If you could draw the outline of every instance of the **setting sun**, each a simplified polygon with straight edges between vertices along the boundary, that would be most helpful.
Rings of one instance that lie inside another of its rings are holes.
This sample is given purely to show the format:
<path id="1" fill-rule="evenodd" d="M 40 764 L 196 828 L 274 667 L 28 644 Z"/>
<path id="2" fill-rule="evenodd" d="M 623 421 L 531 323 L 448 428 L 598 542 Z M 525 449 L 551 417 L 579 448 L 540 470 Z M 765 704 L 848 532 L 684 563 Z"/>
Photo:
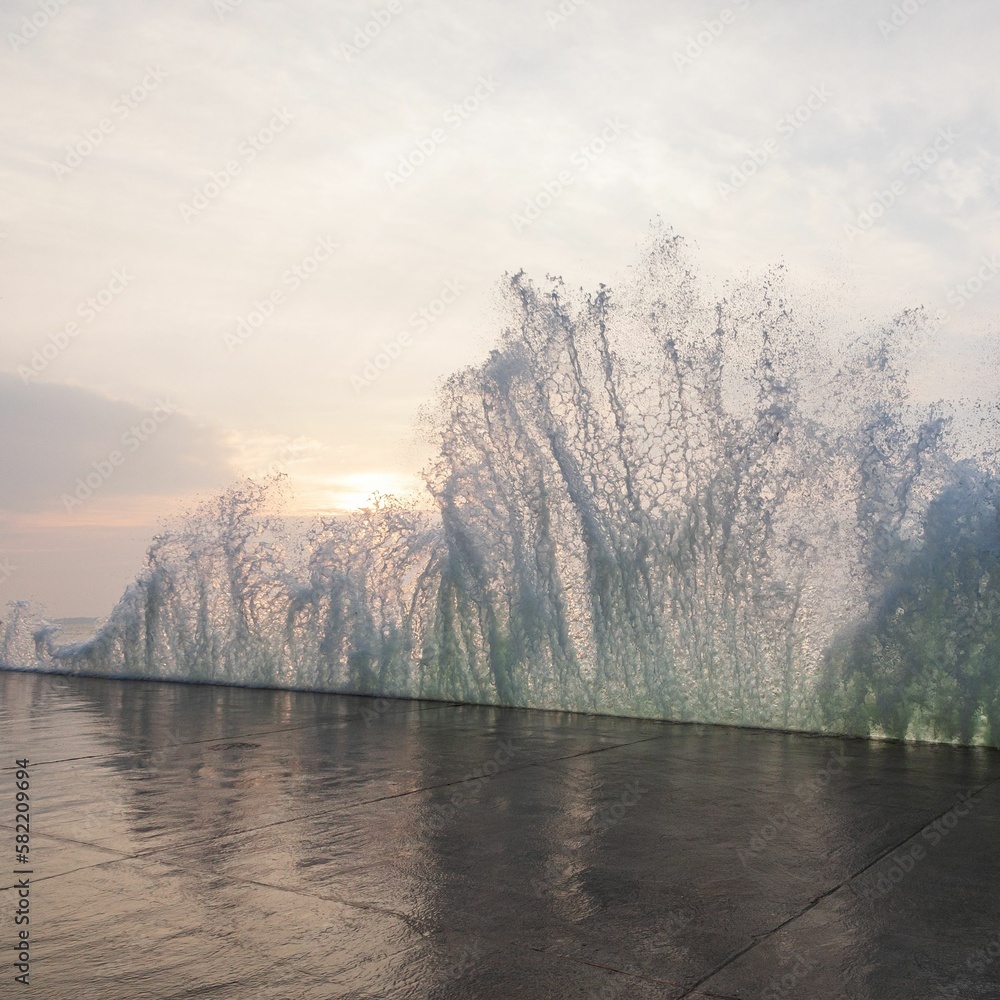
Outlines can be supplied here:
<path id="1" fill-rule="evenodd" d="M 302 504 L 313 513 L 348 513 L 370 507 L 374 494 L 391 495 L 408 499 L 417 496 L 423 489 L 423 483 L 415 477 L 392 472 L 372 471 L 346 474 L 340 476 L 319 478 L 304 487 L 301 494 Z"/>

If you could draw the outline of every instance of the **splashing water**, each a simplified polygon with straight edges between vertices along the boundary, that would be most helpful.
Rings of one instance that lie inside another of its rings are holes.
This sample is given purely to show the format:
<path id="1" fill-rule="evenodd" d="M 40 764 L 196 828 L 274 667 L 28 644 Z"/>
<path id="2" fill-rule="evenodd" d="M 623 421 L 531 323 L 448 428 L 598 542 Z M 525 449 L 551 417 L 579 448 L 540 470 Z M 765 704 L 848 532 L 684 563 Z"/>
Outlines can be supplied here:
<path id="1" fill-rule="evenodd" d="M 910 311 L 839 346 L 820 322 L 798 318 L 787 301 L 780 270 L 714 300 L 703 293 L 676 237 L 659 236 L 620 296 L 603 285 L 591 295 L 569 293 L 557 278 L 541 289 L 520 273 L 505 280 L 509 323 L 485 363 L 453 374 L 421 419 L 438 446 L 426 478 L 434 513 L 383 496 L 359 514 L 316 523 L 304 547 L 295 545 L 268 506 L 268 484 L 238 485 L 153 542 L 144 570 L 91 641 L 56 648 L 43 631 L 26 644 L 24 624 L 6 627 L 5 662 L 114 676 L 178 678 L 443 699 L 786 728 L 996 743 L 1000 732 L 1000 517 L 995 424 L 985 423 L 989 447 L 960 446 L 944 407 L 918 407 L 911 400 L 905 369 L 925 326 L 922 312 Z"/>

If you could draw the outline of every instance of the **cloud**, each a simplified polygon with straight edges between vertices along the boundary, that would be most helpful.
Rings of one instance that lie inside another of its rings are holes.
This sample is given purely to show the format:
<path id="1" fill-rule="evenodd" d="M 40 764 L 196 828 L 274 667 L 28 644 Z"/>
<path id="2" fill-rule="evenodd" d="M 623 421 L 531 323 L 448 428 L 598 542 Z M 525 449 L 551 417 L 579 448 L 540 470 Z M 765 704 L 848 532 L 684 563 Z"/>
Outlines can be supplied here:
<path id="1" fill-rule="evenodd" d="M 146 409 L 81 387 L 48 383 L 27 383 L 13 374 L 0 373 L 0 509 L 19 515 L 66 509 L 65 495 L 73 496 L 81 480 L 105 501 L 138 496 L 181 496 L 195 491 L 220 488 L 232 477 L 231 452 L 219 433 L 193 422 L 167 394 Z"/>
<path id="2" fill-rule="evenodd" d="M 959 311 L 947 298 L 995 252 L 1000 203 L 1000 115 L 990 87 L 1000 9 L 988 0 L 817 4 L 791 0 L 608 4 L 594 0 L 406 1 L 388 22 L 386 1 L 181 0 L 170 5 L 134 0 L 73 0 L 23 47 L 9 40 L 39 8 L 39 0 L 10 0 L 0 14 L 6 57 L 0 60 L 0 131 L 17 139 L 0 150 L 1 371 L 17 371 L 75 322 L 74 346 L 51 360 L 42 386 L 2 382 L 0 518 L 70 526 L 154 523 L 171 495 L 223 486 L 233 474 L 286 468 L 312 509 L 357 493 L 351 475 L 413 475 L 428 455 L 410 444 L 414 416 L 442 376 L 484 357 L 504 320 L 493 304 L 504 272 L 556 273 L 588 287 L 622 281 L 651 220 L 660 217 L 695 246 L 698 268 L 715 281 L 785 258 L 795 279 L 845 324 L 923 303 L 931 314 L 948 309 L 941 350 L 959 388 L 980 368 L 972 335 L 996 327 L 1000 281 L 990 281 Z M 110 477 L 83 509 L 68 514 L 59 498 L 117 447 L 140 411 L 107 397 L 151 401 L 172 390 L 186 405 Z M 517 230 L 511 218 L 572 162 L 575 153 L 616 116 L 626 129 L 531 225 Z M 226 341 L 323 237 L 339 249 L 235 351 Z M 405 353 L 359 394 L 351 381 L 403 331 L 414 331 Z M 436 130 L 445 137 L 404 183 L 390 189 L 385 177 Z M 468 290 L 425 330 L 412 324 L 449 280 Z M 904 172 L 942 127 L 960 135 L 926 171 Z M 718 189 L 765 141 L 778 146 L 727 198 Z M 456 127 L 453 111 L 486 76 L 496 91 Z M 833 95 L 789 133 L 778 125 L 825 85 Z M 97 314 L 87 307 L 120 269 L 135 278 Z M 905 188 L 870 224 L 863 214 L 895 179 Z M 282 108 L 294 118 L 288 127 L 252 145 Z M 216 192 L 193 219 L 180 209 L 204 191 Z M 682 71 L 673 56 L 690 48 L 697 53 Z M 370 42 L 347 58 L 365 25 Z M 78 587 L 91 588 L 95 567 L 88 566 Z"/>

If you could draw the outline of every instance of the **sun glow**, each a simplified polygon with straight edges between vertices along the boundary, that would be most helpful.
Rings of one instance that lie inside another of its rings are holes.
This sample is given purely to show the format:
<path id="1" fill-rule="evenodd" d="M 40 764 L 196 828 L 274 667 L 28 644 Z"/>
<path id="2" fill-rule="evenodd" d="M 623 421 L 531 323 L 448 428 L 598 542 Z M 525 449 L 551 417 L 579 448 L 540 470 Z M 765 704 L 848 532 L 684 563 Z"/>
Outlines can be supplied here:
<path id="1" fill-rule="evenodd" d="M 423 483 L 415 477 L 393 472 L 370 471 L 318 478 L 303 493 L 302 500 L 316 513 L 350 513 L 372 505 L 375 494 L 392 495 L 411 500 L 423 491 Z"/>

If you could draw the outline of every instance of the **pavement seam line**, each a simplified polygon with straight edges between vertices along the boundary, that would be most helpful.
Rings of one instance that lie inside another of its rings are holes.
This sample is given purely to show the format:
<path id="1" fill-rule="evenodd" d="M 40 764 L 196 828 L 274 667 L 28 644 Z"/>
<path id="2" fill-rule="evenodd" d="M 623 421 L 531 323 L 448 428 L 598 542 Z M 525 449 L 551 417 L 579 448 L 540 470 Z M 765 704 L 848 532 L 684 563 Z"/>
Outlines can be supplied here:
<path id="1" fill-rule="evenodd" d="M 764 933 L 753 936 L 753 940 L 742 949 L 725 960 L 712 971 L 694 984 L 679 1000 L 689 996 L 703 984 L 763 942 L 767 940 L 793 922 L 799 919 L 828 897 L 843 888 L 876 865 L 886 857 L 910 841 L 928 826 L 948 813 L 952 807 L 949 807 L 930 819 L 915 831 L 884 851 L 872 861 L 857 871 L 841 880 L 838 884 L 818 895 L 799 911 Z M 974 798 L 1000 781 L 998 777 L 978 788 L 969 797 Z"/>

